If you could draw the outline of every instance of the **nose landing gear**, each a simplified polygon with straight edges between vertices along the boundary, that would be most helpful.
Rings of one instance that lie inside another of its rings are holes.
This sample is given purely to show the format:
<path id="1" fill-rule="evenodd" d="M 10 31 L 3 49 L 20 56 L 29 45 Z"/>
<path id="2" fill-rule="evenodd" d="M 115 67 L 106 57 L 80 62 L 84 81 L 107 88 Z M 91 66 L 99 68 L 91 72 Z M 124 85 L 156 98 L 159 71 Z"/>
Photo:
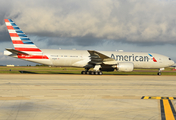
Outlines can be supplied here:
<path id="1" fill-rule="evenodd" d="M 161 74 L 161 72 L 159 72 L 156 74 L 160 76 Z"/>
<path id="2" fill-rule="evenodd" d="M 164 68 L 160 68 L 157 74 L 158 75 L 160 76 L 162 71 L 164 70 Z"/>

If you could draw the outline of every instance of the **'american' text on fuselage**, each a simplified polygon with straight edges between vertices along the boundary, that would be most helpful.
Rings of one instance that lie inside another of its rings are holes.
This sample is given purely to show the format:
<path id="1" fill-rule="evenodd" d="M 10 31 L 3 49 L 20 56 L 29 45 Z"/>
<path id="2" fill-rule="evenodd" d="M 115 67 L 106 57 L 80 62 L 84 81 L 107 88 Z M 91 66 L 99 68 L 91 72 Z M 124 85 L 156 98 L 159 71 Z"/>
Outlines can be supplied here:
<path id="1" fill-rule="evenodd" d="M 142 62 L 148 62 L 149 60 L 148 56 L 135 56 L 134 54 L 130 55 L 117 55 L 111 54 L 111 58 L 115 59 L 117 61 L 135 61 L 139 62 L 137 61 Z"/>

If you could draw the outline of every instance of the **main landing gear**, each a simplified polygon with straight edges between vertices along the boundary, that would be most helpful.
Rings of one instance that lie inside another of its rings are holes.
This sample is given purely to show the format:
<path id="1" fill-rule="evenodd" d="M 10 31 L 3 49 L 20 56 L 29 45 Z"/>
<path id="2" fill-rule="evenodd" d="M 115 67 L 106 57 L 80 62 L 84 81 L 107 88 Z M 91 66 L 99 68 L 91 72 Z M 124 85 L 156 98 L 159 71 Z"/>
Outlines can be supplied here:
<path id="1" fill-rule="evenodd" d="M 94 75 L 102 75 L 102 72 L 100 71 L 82 71 L 81 74 L 85 74 Z"/>
<path id="2" fill-rule="evenodd" d="M 81 72 L 81 74 L 85 74 L 94 75 L 102 75 L 102 71 L 100 70 L 101 66 L 102 65 L 95 65 L 93 71 L 89 71 L 90 68 L 85 68 L 86 70 Z"/>

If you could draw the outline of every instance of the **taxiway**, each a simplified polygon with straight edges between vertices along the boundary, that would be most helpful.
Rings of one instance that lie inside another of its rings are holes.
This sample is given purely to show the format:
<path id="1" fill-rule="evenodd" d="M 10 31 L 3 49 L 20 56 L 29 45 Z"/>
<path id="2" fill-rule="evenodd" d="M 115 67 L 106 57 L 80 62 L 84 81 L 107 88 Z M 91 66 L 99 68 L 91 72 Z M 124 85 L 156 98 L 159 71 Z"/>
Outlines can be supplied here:
<path id="1" fill-rule="evenodd" d="M 131 76 L 123 75 L 103 75 L 99 76 L 85 75 L 53 75 L 31 74 L 0 74 L 0 120 L 41 120 L 39 119 L 48 120 L 92 120 L 133 120 L 161 120 L 160 100 L 154 99 L 140 99 L 144 96 L 153 96 L 172 97 L 176 97 L 176 76 L 143 76 L 129 75 Z M 175 108 L 176 106 L 176 100 L 171 100 Z"/>

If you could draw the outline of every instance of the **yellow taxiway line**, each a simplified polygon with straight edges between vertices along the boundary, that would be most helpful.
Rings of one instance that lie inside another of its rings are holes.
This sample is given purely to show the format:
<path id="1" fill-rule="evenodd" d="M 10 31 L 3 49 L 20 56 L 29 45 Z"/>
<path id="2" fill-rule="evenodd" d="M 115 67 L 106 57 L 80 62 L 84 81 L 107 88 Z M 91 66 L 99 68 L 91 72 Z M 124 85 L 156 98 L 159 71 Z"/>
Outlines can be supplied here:
<path id="1" fill-rule="evenodd" d="M 165 99 L 163 99 L 163 103 L 165 115 L 165 119 L 168 120 L 175 120 L 171 107 L 170 102 L 169 104 L 169 100 Z"/>
<path id="2" fill-rule="evenodd" d="M 148 96 L 144 96 L 140 99 L 156 99 L 160 100 L 160 104 L 161 114 L 161 119 L 164 120 L 176 120 L 176 113 L 173 105 L 171 101 L 172 100 L 176 99 L 176 97 L 164 97 L 150 96 L 152 97 Z"/>
<path id="3" fill-rule="evenodd" d="M 163 99 L 167 99 L 172 100 L 176 99 L 176 97 L 164 97 L 152 96 L 144 96 L 140 99 L 160 99 L 158 100 Z"/>

